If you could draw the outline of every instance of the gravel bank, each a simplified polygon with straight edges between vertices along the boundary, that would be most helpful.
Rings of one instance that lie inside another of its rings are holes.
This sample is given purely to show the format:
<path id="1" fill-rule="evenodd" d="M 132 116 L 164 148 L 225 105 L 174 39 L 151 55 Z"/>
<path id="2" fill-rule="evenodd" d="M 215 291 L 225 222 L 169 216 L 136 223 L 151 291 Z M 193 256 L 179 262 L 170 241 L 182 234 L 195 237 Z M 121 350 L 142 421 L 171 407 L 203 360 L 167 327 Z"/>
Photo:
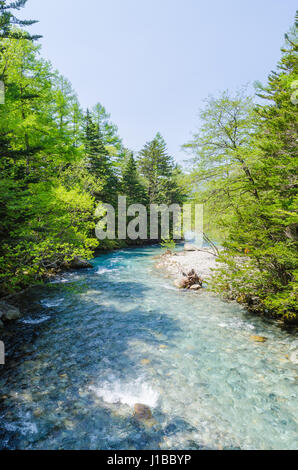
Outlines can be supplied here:
<path id="1" fill-rule="evenodd" d="M 168 252 L 164 253 L 158 260 L 155 266 L 158 269 L 164 270 L 167 274 L 174 278 L 182 277 L 184 272 L 186 274 L 193 269 L 202 279 L 206 283 L 212 274 L 212 269 L 217 268 L 216 256 L 212 254 L 209 250 L 202 249 L 198 251 L 184 251 L 172 253 Z"/>

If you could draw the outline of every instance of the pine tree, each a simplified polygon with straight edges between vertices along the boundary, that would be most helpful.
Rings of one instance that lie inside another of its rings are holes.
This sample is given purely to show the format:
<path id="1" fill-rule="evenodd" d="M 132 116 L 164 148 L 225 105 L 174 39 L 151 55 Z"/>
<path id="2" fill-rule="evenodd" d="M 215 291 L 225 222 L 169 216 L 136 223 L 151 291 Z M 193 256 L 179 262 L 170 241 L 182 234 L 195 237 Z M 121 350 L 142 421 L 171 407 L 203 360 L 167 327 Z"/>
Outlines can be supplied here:
<path id="1" fill-rule="evenodd" d="M 0 3 L 0 38 L 9 38 L 20 39 L 37 40 L 43 36 L 37 35 L 31 35 L 24 31 L 14 29 L 13 26 L 28 27 L 38 22 L 35 20 L 20 20 L 14 16 L 11 10 L 19 10 L 24 7 L 28 0 L 18 0 L 11 2 L 6 0 L 2 0 Z"/>
<path id="2" fill-rule="evenodd" d="M 155 137 L 152 141 L 146 143 L 144 147 L 139 154 L 138 163 L 141 173 L 145 179 L 148 189 L 150 203 L 169 202 L 165 200 L 166 198 L 165 190 L 167 185 L 167 181 L 172 177 L 174 168 L 174 162 L 172 157 L 167 152 L 166 143 L 160 133 L 157 133 Z"/>
<path id="3" fill-rule="evenodd" d="M 115 201 L 116 193 L 118 184 L 117 183 L 117 179 L 113 172 L 113 167 L 109 153 L 105 147 L 102 135 L 98 125 L 94 122 L 88 109 L 87 111 L 85 121 L 85 146 L 88 170 L 94 177 L 98 179 L 100 188 L 96 194 L 95 193 L 96 198 L 104 202 L 110 203 Z"/>
<path id="4" fill-rule="evenodd" d="M 127 158 L 124 164 L 122 171 L 122 179 L 121 183 L 123 193 L 127 196 L 127 200 L 128 204 L 138 203 L 139 204 L 145 204 L 148 202 L 145 187 L 141 184 L 139 175 L 133 153 L 131 153 Z"/>

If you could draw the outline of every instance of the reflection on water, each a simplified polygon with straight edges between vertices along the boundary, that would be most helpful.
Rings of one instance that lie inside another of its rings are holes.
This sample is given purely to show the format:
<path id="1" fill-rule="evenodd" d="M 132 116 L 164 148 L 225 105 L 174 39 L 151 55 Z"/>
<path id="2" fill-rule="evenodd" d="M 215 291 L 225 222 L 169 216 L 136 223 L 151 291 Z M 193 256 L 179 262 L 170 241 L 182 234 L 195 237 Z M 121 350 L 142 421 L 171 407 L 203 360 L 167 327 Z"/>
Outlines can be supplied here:
<path id="1" fill-rule="evenodd" d="M 200 294 L 175 290 L 171 282 L 154 271 L 152 255 L 158 253 L 158 248 L 144 248 L 103 255 L 93 261 L 94 269 L 66 274 L 44 287 L 33 288 L 23 299 L 25 316 L 6 330 L 4 339 L 8 354 L 6 366 L 0 366 L 0 449 L 223 449 L 270 449 L 275 448 L 294 449 L 296 445 L 295 421 L 297 366 L 287 358 L 297 349 L 297 339 L 274 324 L 249 315 L 236 304 L 224 302 L 205 292 Z M 137 421 L 133 414 L 134 403 L 142 403 L 151 407 L 153 418 L 150 423 Z M 251 334 L 267 336 L 267 343 L 256 343 L 250 340 Z"/>

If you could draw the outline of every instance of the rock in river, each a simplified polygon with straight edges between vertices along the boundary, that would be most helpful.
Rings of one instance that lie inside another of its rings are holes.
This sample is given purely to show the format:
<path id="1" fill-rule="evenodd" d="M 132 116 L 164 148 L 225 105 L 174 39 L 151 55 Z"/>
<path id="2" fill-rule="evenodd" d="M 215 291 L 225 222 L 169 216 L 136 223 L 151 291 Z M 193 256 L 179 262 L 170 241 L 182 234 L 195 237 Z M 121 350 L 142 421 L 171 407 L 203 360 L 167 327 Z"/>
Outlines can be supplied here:
<path id="1" fill-rule="evenodd" d="M 68 264 L 69 268 L 74 269 L 81 269 L 92 268 L 92 265 L 86 260 L 78 256 L 77 256 Z"/>
<path id="2" fill-rule="evenodd" d="M 152 414 L 150 408 L 146 405 L 138 403 L 137 402 L 134 406 L 134 415 L 137 419 L 144 420 L 148 420 L 152 418 Z"/>
<path id="3" fill-rule="evenodd" d="M 0 304 L 0 319 L 10 321 L 19 319 L 21 316 L 20 310 L 16 307 L 4 301 L 1 301 Z"/>
<path id="4" fill-rule="evenodd" d="M 262 343 L 267 341 L 267 338 L 262 336 L 255 335 L 251 335 L 250 338 L 253 341 L 258 342 L 262 342 Z"/>

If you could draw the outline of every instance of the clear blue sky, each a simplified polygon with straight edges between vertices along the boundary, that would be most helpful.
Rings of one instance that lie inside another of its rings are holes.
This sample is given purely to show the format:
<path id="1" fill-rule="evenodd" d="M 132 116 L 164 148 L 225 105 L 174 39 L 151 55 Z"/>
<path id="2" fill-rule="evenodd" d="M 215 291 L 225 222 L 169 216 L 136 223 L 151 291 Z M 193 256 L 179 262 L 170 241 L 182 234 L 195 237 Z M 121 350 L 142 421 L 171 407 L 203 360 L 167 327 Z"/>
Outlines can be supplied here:
<path id="1" fill-rule="evenodd" d="M 100 102 L 105 106 L 117 126 L 125 145 L 131 149 L 138 150 L 159 131 L 164 137 L 173 156 L 181 161 L 186 157 L 179 147 L 188 140 L 198 121 L 197 116 L 198 110 L 206 96 L 227 88 L 234 90 L 254 80 L 264 81 L 279 59 L 284 34 L 294 22 L 296 2 L 292 0 L 29 0 L 26 7 L 18 17 L 38 19 L 40 23 L 30 28 L 30 32 L 39 32 L 45 37 L 41 40 L 43 57 L 51 60 L 55 67 L 71 81 L 84 108 Z"/>

